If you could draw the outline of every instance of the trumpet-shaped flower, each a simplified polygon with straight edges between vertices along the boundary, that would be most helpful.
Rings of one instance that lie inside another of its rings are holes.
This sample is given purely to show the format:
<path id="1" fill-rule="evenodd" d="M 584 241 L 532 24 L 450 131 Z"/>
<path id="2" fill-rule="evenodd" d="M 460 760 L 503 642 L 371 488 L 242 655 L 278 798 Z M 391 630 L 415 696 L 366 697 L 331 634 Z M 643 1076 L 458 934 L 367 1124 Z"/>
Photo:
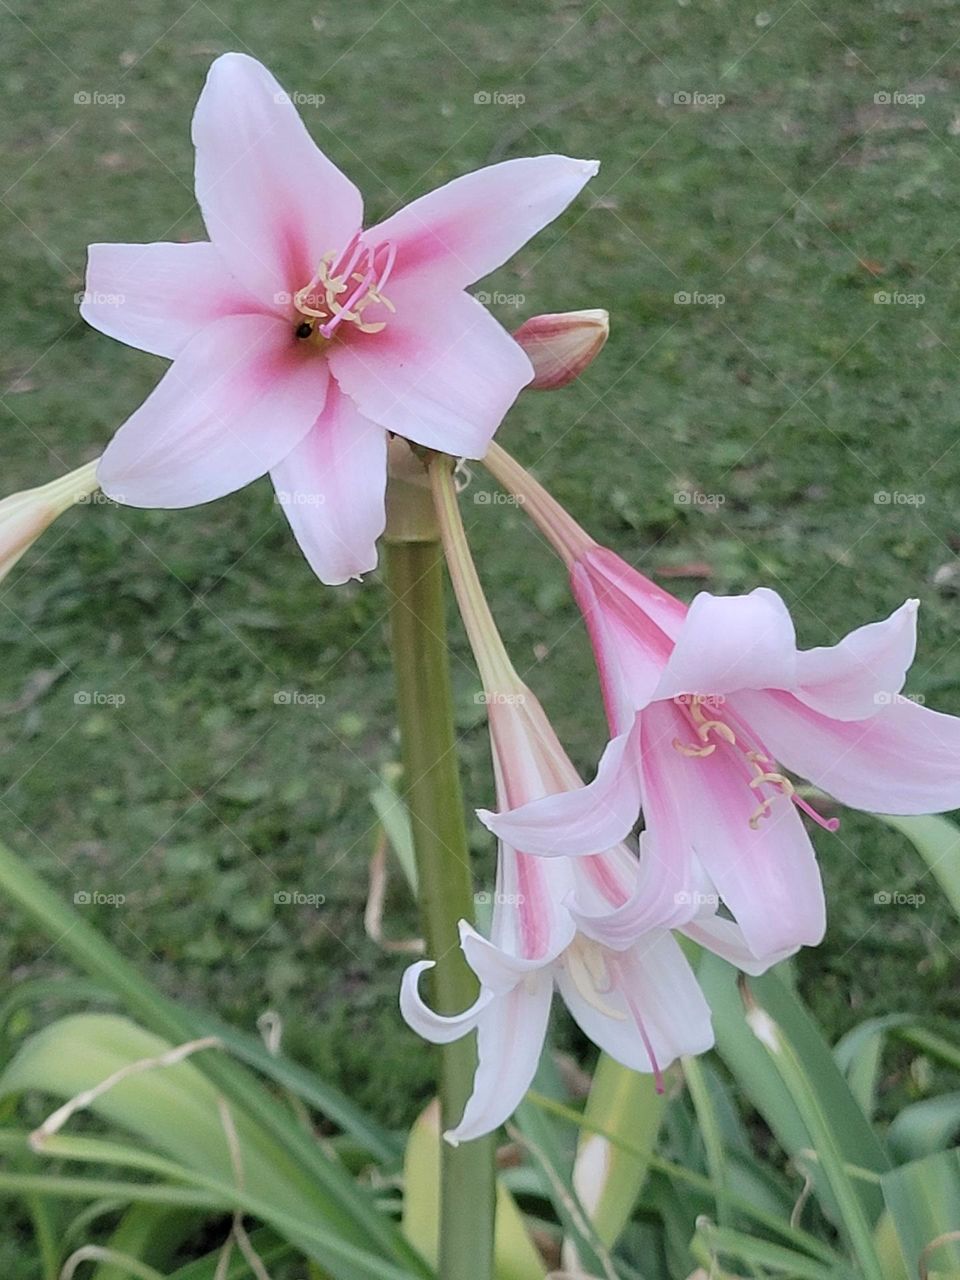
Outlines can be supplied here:
<path id="1" fill-rule="evenodd" d="M 481 986 L 476 1003 L 458 1015 L 437 1015 L 421 998 L 417 983 L 432 962 L 420 961 L 406 970 L 401 991 L 401 1008 L 409 1026 L 433 1043 L 448 1043 L 476 1029 L 479 1060 L 473 1091 L 459 1124 L 445 1136 L 453 1143 L 481 1136 L 499 1126 L 516 1108 L 534 1077 L 545 1036 L 554 987 L 586 1035 L 616 1060 L 633 1069 L 658 1074 L 678 1056 L 702 1052 L 713 1043 L 710 1012 L 686 958 L 670 930 L 672 925 L 749 972 L 758 973 L 783 954 L 758 962 L 747 949 L 734 922 L 716 916 L 715 896 L 686 892 L 665 898 L 644 854 L 639 860 L 621 843 L 588 858 L 537 858 L 510 843 L 501 842 L 490 940 L 461 922 L 461 947 Z M 518 684 L 510 694 L 490 700 L 490 725 L 498 798 L 507 807 L 580 785 L 578 777 L 534 696 Z"/>
<path id="2" fill-rule="evenodd" d="M 82 314 L 90 324 L 112 337 L 174 361 L 156 388 L 120 429 L 105 452 L 98 475 L 105 493 L 133 506 L 178 508 L 214 500 L 269 472 L 295 535 L 319 578 L 335 584 L 374 568 L 377 538 L 384 528 L 387 432 L 451 454 L 479 458 L 533 368 L 522 349 L 465 288 L 497 267 L 562 211 L 597 169 L 596 163 L 550 155 L 509 161 L 460 177 L 364 231 L 360 191 L 314 144 L 287 95 L 264 67 L 245 55 L 227 54 L 213 64 L 193 117 L 197 198 L 211 240 L 202 243 L 92 244 Z"/>
<path id="3" fill-rule="evenodd" d="M 700 594 L 688 609 L 609 551 L 565 531 L 574 591 L 594 643 L 612 736 L 592 784 L 481 818 L 504 840 L 537 855 L 589 855 L 626 837 L 643 807 L 646 851 L 672 894 L 680 884 L 693 885 L 700 864 L 758 956 L 819 941 L 824 931 L 824 899 L 814 852 L 800 813 L 833 830 L 797 791 L 787 770 L 855 808 L 898 814 L 935 812 L 960 807 L 960 719 L 925 708 L 900 694 L 915 651 L 917 602 L 911 599 L 884 621 L 860 627 L 834 646 L 799 651 L 789 611 L 777 593 L 763 588 L 735 598 Z M 645 904 L 638 899 L 621 914 L 626 928 Z"/>

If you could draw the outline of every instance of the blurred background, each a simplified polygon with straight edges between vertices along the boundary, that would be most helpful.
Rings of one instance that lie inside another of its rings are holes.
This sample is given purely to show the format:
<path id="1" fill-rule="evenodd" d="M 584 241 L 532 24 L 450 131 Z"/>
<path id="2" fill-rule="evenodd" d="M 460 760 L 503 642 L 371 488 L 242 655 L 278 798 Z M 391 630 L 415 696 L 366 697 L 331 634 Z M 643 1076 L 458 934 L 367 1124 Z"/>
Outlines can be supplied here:
<path id="1" fill-rule="evenodd" d="M 914 595 L 922 599 L 920 651 L 907 690 L 941 709 L 960 713 L 960 529 L 957 525 L 960 223 L 960 53 L 954 4 L 709 3 L 705 0 L 485 3 L 431 0 L 117 2 L 10 0 L 1 7 L 0 473 L 3 494 L 48 480 L 94 457 L 161 376 L 165 364 L 89 330 L 76 313 L 88 242 L 204 238 L 192 191 L 191 113 L 211 59 L 233 49 L 262 59 L 296 99 L 314 139 L 364 190 L 370 221 L 467 170 L 506 158 L 555 151 L 602 160 L 602 171 L 572 208 L 478 290 L 508 329 L 539 312 L 605 306 L 613 316 L 610 344 L 581 382 L 561 392 L 523 395 L 498 436 L 598 537 L 681 597 L 773 585 L 788 601 L 803 645 L 828 644 Z M 65 515 L 0 587 L 0 833 L 164 988 L 250 1028 L 267 1007 L 283 1016 L 286 1047 L 391 1125 L 410 1122 L 427 1095 L 432 1062 L 399 1019 L 395 994 L 406 956 L 386 954 L 363 930 L 369 864 L 378 836 L 370 797 L 398 757 L 382 582 L 325 589 L 310 575 L 266 480 L 215 505 L 166 514 L 91 503 Z M 919 1006 L 945 1021 L 960 1011 L 951 910 L 904 839 L 846 812 L 837 836 L 815 831 L 831 902 L 828 939 L 796 961 L 797 983 L 833 1039 L 868 1014 Z M 589 651 L 560 566 L 477 466 L 463 508 L 485 583 L 518 667 L 544 702 L 578 765 L 590 775 L 606 737 Z M 492 796 L 479 684 L 459 624 L 450 615 L 467 803 L 488 806 Z M 24 975 L 63 972 L 57 952 L 4 907 L 0 954 L 6 990 Z M 388 891 L 383 930 L 394 940 L 416 936 L 417 919 L 399 874 Z M 472 823 L 480 886 L 490 887 L 494 854 L 487 833 Z M 560 1040 L 579 1056 L 586 1048 L 563 1022 Z M 891 1091 L 923 1091 L 923 1081 L 892 1079 Z"/>

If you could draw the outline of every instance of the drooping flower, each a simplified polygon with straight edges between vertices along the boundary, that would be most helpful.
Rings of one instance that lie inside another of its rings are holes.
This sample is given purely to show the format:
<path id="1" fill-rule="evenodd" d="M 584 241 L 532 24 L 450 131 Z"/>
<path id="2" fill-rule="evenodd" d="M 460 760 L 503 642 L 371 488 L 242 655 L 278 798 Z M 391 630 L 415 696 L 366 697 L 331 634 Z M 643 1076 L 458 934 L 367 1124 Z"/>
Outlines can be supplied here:
<path id="1" fill-rule="evenodd" d="M 472 1093 L 458 1126 L 446 1135 L 453 1144 L 493 1131 L 511 1115 L 534 1079 L 545 1037 L 554 988 L 587 1037 L 620 1063 L 637 1071 L 659 1074 L 678 1057 L 702 1052 L 713 1044 L 710 1012 L 693 972 L 670 928 L 675 928 L 749 972 L 758 973 L 787 953 L 782 951 L 759 960 L 746 948 L 737 925 L 716 915 L 716 898 L 708 890 L 664 895 L 645 854 L 639 859 L 622 843 L 586 858 L 537 857 L 501 840 L 490 939 L 461 921 L 461 947 L 481 986 L 476 1003 L 458 1015 L 435 1014 L 418 992 L 419 978 L 433 963 L 419 960 L 405 972 L 401 992 L 401 1010 L 410 1027 L 433 1043 L 448 1043 L 476 1029 L 479 1061 Z M 534 695 L 519 684 L 487 697 L 498 801 L 509 808 L 581 784 Z"/>
<path id="2" fill-rule="evenodd" d="M 100 487 L 96 478 L 96 463 L 92 462 L 47 484 L 11 495 L 0 501 L 0 582 L 5 577 L 34 542 L 56 519 L 77 502 L 83 502 Z"/>
<path id="3" fill-rule="evenodd" d="M 465 288 L 500 265 L 561 212 L 598 168 L 595 163 L 551 155 L 507 161 L 466 175 L 422 197 L 366 231 L 358 188 L 314 145 L 288 96 L 264 67 L 246 55 L 228 54 L 214 61 L 193 118 L 197 194 L 210 242 L 91 245 L 82 314 L 89 323 L 112 337 L 174 361 L 154 392 L 120 429 L 104 454 L 98 475 L 105 493 L 132 506 L 182 508 L 220 497 L 269 472 L 294 533 L 317 575 L 335 584 L 374 568 L 377 538 L 383 530 L 387 432 L 457 456 L 481 457 L 505 413 L 534 370 L 521 348 Z"/>
<path id="4" fill-rule="evenodd" d="M 671 930 L 675 928 L 749 972 L 759 973 L 786 953 L 782 950 L 758 960 L 748 949 L 736 924 L 717 915 L 717 899 L 702 876 L 695 887 L 665 893 L 661 876 L 643 850 L 639 858 L 620 841 L 585 858 L 533 857 L 521 844 L 500 841 L 490 940 L 464 921 L 460 926 L 462 951 L 481 984 L 476 1003 L 457 1015 L 435 1013 L 419 995 L 419 979 L 433 962 L 419 961 L 406 970 L 401 991 L 401 1009 L 409 1025 L 432 1043 L 448 1043 L 476 1029 L 479 1061 L 472 1093 L 459 1124 L 445 1136 L 453 1143 L 481 1136 L 499 1126 L 518 1105 L 536 1073 L 555 987 L 585 1034 L 619 1062 L 638 1071 L 659 1073 L 677 1057 L 706 1050 L 713 1042 L 710 1012 L 691 968 Z M 452 489 L 441 490 L 438 507 L 448 561 L 464 619 L 485 685 L 497 796 L 505 809 L 582 785 L 537 700 L 515 674 L 496 632 L 463 540 Z"/>
<path id="5" fill-rule="evenodd" d="M 577 379 L 599 354 L 609 335 L 609 314 L 604 310 L 596 309 L 539 315 L 529 318 L 513 335 L 531 361 L 536 375 L 528 385 L 529 390 L 556 390 Z"/>
<path id="6" fill-rule="evenodd" d="M 625 838 L 643 807 L 646 851 L 668 883 L 693 882 L 701 865 L 757 956 L 821 940 L 825 919 L 823 892 L 814 851 L 800 813 L 833 830 L 797 791 L 786 770 L 852 807 L 887 813 L 929 813 L 960 807 L 960 719 L 925 708 L 900 693 L 915 652 L 917 601 L 909 600 L 886 620 L 860 627 L 834 646 L 798 651 L 791 615 L 777 593 L 764 588 L 726 599 L 702 592 L 688 609 L 606 548 L 598 547 L 539 486 L 530 489 L 498 456 L 492 469 L 525 491 L 525 506 L 568 561 L 575 596 L 584 615 L 596 657 L 612 736 L 592 784 L 481 819 L 503 839 L 540 855 L 583 855 Z"/>

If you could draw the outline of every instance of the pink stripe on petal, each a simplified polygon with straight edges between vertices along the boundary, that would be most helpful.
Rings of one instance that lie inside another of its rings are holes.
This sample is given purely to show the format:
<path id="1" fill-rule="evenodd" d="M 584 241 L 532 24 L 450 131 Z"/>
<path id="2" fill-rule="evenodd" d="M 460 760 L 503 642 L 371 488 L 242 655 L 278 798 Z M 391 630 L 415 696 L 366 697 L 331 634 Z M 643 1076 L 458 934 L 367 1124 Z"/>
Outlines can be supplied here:
<path id="1" fill-rule="evenodd" d="M 332 382 L 322 413 L 306 437 L 270 472 L 282 508 L 311 567 L 323 583 L 339 584 L 375 569 L 377 562 L 376 542 L 385 527 L 385 492 L 387 476 L 387 440 L 383 428 L 363 417 L 350 400 Z"/>
<path id="2" fill-rule="evenodd" d="M 364 415 L 405 439 L 458 456 L 482 457 L 508 409 L 534 374 L 530 362 L 508 333 L 480 304 L 466 294 L 416 289 L 408 283 L 403 289 L 391 286 L 390 295 L 397 312 L 389 317 L 385 329 L 377 334 L 350 334 L 350 341 L 330 345 L 330 367 L 341 388 L 354 400 Z"/>
<path id="3" fill-rule="evenodd" d="M 421 273 L 439 277 L 450 287 L 463 288 L 499 267 L 540 230 L 560 214 L 598 170 L 598 163 L 551 155 L 511 160 L 466 174 L 412 202 L 364 234 L 371 246 L 387 240 L 397 245 L 396 282 Z"/>
<path id="4" fill-rule="evenodd" d="M 341 251 L 362 224 L 362 199 L 355 185 L 316 147 L 289 96 L 265 67 L 247 55 L 229 52 L 212 64 L 193 118 L 192 135 L 196 150 L 196 193 L 210 237 L 233 272 L 262 303 L 276 305 L 278 295 L 291 294 L 308 283 L 325 253 Z"/>
<path id="5" fill-rule="evenodd" d="M 261 313 L 264 309 L 229 272 L 219 254 L 209 241 L 188 244 L 168 243 L 138 244 L 93 244 L 89 246 L 85 290 L 79 312 L 90 326 L 131 346 L 171 359 L 175 357 L 202 326 L 227 315 Z"/>
<path id="6" fill-rule="evenodd" d="M 120 503 L 141 507 L 181 508 L 211 501 L 235 490 L 265 474 L 300 442 L 323 408 L 329 376 L 323 360 L 295 345 L 287 323 L 270 316 L 231 316 L 206 325 L 189 342 L 152 393 L 117 432 L 101 459 L 97 476 L 105 492 Z"/>

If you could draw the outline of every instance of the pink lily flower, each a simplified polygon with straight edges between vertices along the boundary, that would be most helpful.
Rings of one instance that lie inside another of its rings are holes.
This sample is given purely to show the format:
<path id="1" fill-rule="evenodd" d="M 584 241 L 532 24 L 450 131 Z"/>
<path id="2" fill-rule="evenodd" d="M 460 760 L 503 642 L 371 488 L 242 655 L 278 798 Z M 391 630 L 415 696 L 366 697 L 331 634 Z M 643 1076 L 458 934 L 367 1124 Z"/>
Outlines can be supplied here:
<path id="1" fill-rule="evenodd" d="M 90 246 L 86 293 L 81 312 L 89 324 L 112 337 L 175 362 L 152 393 L 119 430 L 105 451 L 98 474 L 104 493 L 130 506 L 178 508 L 209 502 L 269 473 L 295 535 L 315 572 L 325 583 L 341 583 L 376 566 L 376 540 L 384 528 L 387 432 L 453 455 L 480 458 L 515 396 L 534 376 L 524 351 L 465 289 L 500 265 L 564 209 L 598 168 L 597 163 L 549 155 L 500 163 L 456 179 L 364 231 L 359 189 L 315 146 L 289 98 L 262 64 L 235 52 L 214 61 L 196 108 L 192 131 L 196 152 L 196 194 L 211 241 L 202 243 L 98 244 Z"/>
<path id="2" fill-rule="evenodd" d="M 490 940 L 462 921 L 460 945 L 481 986 L 476 1003 L 457 1016 L 435 1014 L 418 993 L 419 978 L 433 963 L 418 961 L 404 973 L 400 1008 L 409 1026 L 432 1043 L 448 1043 L 476 1029 L 479 1060 L 472 1093 L 458 1126 L 444 1136 L 454 1145 L 494 1130 L 512 1114 L 532 1082 L 544 1043 L 554 987 L 585 1034 L 604 1051 L 629 1068 L 658 1075 L 679 1056 L 699 1053 L 713 1045 L 710 1011 L 686 958 L 671 932 L 672 926 L 750 973 L 760 973 L 785 952 L 758 961 L 746 946 L 737 925 L 716 915 L 716 897 L 690 892 L 665 902 L 649 876 L 650 860 L 637 857 L 622 843 L 586 858 L 536 858 L 515 845 L 501 841 Z M 537 700 L 519 681 L 487 699 L 498 801 L 506 808 L 582 785 Z"/>
<path id="3" fill-rule="evenodd" d="M 660 872 L 664 901 L 694 883 L 701 867 L 740 926 L 756 957 L 821 941 L 826 922 L 823 893 L 816 857 L 800 812 L 832 831 L 839 823 L 824 820 L 796 790 L 785 769 L 856 809 L 899 814 L 931 813 L 960 807 L 960 719 L 927 709 L 900 694 L 915 651 L 917 601 L 909 600 L 886 620 L 858 628 L 835 646 L 799 651 L 789 611 L 777 593 L 764 588 L 736 597 L 697 596 L 688 609 L 607 549 L 599 547 L 538 487 L 526 490 L 526 507 L 569 561 L 574 593 L 585 618 L 597 660 L 612 736 L 592 784 L 480 818 L 502 839 L 537 855 L 585 856 L 625 838 L 644 807 L 646 852 Z M 646 907 L 638 896 L 621 914 L 624 927 Z"/>

